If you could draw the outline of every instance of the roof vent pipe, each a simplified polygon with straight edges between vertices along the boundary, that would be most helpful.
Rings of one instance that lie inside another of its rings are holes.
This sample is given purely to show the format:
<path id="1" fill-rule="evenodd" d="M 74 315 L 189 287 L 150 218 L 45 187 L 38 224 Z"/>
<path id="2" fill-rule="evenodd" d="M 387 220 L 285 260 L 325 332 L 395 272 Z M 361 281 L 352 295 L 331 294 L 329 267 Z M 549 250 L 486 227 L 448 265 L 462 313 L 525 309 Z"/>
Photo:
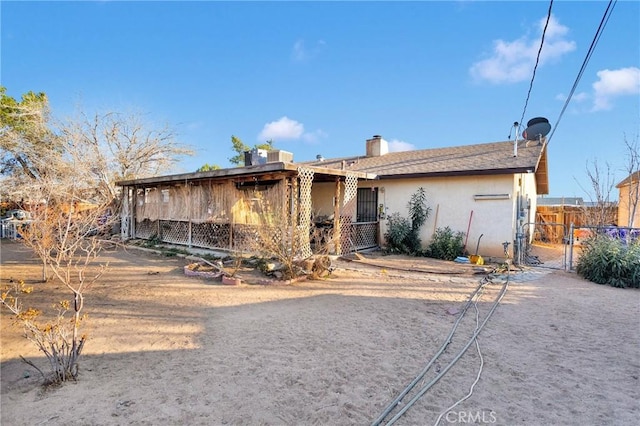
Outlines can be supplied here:
<path id="1" fill-rule="evenodd" d="M 514 140 L 514 151 L 513 156 L 516 157 L 517 157 L 517 147 L 519 124 L 518 122 L 514 122 L 513 125 L 515 131 Z"/>

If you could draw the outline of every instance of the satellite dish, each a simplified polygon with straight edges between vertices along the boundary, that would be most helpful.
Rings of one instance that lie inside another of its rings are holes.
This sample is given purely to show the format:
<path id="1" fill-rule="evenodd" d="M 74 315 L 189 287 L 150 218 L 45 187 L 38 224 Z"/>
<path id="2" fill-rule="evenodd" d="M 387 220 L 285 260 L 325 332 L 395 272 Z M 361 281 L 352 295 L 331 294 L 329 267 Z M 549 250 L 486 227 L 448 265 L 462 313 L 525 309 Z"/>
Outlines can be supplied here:
<path id="1" fill-rule="evenodd" d="M 536 117 L 528 121 L 527 126 L 522 135 L 525 139 L 533 141 L 538 140 L 547 135 L 551 131 L 551 126 L 547 119 L 543 117 Z"/>

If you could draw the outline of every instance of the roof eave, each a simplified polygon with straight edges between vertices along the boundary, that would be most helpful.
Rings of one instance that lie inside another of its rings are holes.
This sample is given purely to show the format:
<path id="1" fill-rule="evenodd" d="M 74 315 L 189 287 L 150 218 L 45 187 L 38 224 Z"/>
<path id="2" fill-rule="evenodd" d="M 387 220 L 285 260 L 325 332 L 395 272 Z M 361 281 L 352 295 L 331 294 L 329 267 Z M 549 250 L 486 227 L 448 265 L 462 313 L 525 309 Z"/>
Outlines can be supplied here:
<path id="1" fill-rule="evenodd" d="M 433 172 L 415 173 L 393 174 L 377 174 L 378 179 L 396 179 L 417 178 L 440 177 L 467 176 L 490 175 L 509 175 L 523 173 L 532 173 L 535 169 L 532 167 L 518 167 L 514 168 L 487 169 L 475 170 L 443 171 Z"/>
<path id="2" fill-rule="evenodd" d="M 202 172 L 196 172 L 153 177 L 137 179 L 123 180 L 115 183 L 119 186 L 142 186 L 158 184 L 168 184 L 178 182 L 217 179 L 221 180 L 232 178 L 238 178 L 248 176 L 254 176 L 278 172 L 298 172 L 299 165 L 295 163 L 274 162 L 258 165 L 231 168 Z M 344 177 L 348 175 L 354 175 L 360 179 L 375 179 L 376 175 L 370 173 L 310 166 L 304 166 L 313 170 L 316 174 L 340 177 Z"/>
<path id="3" fill-rule="evenodd" d="M 547 157 L 547 144 L 546 139 L 541 150 L 536 166 L 535 173 L 536 179 L 537 193 L 544 195 L 549 194 L 548 162 Z"/>

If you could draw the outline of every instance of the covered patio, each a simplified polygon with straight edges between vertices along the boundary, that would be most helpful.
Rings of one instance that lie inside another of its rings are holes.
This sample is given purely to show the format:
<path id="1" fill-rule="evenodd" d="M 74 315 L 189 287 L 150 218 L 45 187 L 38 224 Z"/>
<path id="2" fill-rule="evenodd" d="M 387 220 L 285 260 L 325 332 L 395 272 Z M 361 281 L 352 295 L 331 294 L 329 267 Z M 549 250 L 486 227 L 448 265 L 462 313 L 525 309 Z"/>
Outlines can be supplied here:
<path id="1" fill-rule="evenodd" d="M 269 233 L 272 239 L 290 243 L 302 258 L 317 253 L 341 254 L 377 246 L 379 242 L 378 221 L 357 222 L 356 217 L 357 190 L 359 180 L 376 179 L 369 173 L 296 165 L 285 161 L 210 171 L 122 181 L 117 184 L 122 187 L 121 235 L 124 240 L 137 238 L 192 247 L 250 252 L 255 250 L 259 234 Z"/>

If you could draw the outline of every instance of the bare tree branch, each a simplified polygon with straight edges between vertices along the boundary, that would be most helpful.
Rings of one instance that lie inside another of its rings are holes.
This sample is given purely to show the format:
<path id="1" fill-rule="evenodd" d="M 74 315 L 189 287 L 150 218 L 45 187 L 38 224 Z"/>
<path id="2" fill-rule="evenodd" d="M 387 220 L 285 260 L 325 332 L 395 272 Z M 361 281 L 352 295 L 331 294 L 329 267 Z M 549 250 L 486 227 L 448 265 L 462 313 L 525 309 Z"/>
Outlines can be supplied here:
<path id="1" fill-rule="evenodd" d="M 637 210 L 640 199 L 640 146 L 637 133 L 634 140 L 630 141 L 625 134 L 624 139 L 627 156 L 626 171 L 628 176 L 629 182 L 626 184 L 627 188 L 620 188 L 621 195 L 626 192 L 626 199 L 620 202 L 625 204 L 627 216 L 627 226 L 634 227 L 634 224 Z"/>
<path id="2" fill-rule="evenodd" d="M 593 225 L 610 225 L 616 221 L 615 216 L 616 212 L 615 208 L 616 202 L 611 200 L 611 194 L 615 185 L 615 180 L 610 165 L 606 162 L 606 170 L 601 170 L 596 158 L 590 165 L 588 160 L 585 168 L 590 185 L 590 190 L 585 189 L 578 180 L 578 184 L 585 193 L 589 196 L 592 206 L 583 209 L 588 224 Z"/>

